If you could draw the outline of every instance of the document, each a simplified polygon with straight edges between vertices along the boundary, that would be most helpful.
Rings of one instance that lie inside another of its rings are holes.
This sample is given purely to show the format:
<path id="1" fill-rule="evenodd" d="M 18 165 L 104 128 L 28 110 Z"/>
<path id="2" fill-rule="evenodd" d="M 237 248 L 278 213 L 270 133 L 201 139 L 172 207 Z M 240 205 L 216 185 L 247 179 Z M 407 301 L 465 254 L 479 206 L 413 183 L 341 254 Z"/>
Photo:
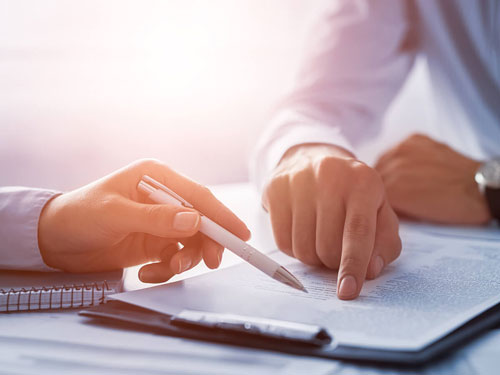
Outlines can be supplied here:
<path id="1" fill-rule="evenodd" d="M 496 241 L 469 240 L 465 237 L 441 236 L 421 230 L 417 227 L 407 226 L 402 232 L 403 250 L 399 259 L 387 267 L 377 279 L 365 282 L 360 297 L 353 301 L 339 301 L 336 296 L 336 273 L 328 269 L 310 267 L 277 251 L 270 255 L 299 278 L 308 290 L 307 294 L 282 285 L 245 264 L 174 283 L 132 292 L 114 295 L 112 298 L 164 313 L 176 314 L 183 310 L 194 310 L 238 314 L 317 324 L 324 327 L 343 345 L 368 348 L 417 351 L 445 335 L 490 307 L 500 302 L 500 244 Z"/>

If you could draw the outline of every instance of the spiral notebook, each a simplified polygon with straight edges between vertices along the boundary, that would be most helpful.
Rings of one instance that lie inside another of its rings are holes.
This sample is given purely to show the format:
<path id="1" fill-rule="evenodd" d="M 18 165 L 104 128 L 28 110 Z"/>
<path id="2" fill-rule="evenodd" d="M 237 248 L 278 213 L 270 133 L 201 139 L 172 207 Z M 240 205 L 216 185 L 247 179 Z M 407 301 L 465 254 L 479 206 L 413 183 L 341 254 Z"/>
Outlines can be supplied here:
<path id="1" fill-rule="evenodd" d="M 12 312 L 34 310 L 80 308 L 99 305 L 106 302 L 108 296 L 121 290 L 123 270 L 95 273 L 73 274 L 61 272 L 40 272 L 18 271 L 0 271 L 0 312 Z"/>

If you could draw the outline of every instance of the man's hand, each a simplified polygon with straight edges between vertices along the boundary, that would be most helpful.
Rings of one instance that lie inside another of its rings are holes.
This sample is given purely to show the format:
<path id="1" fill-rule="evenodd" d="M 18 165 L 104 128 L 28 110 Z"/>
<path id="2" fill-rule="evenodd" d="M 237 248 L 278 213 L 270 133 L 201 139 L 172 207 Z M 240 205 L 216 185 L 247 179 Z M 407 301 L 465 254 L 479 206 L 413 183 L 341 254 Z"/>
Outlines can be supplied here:
<path id="1" fill-rule="evenodd" d="M 479 192 L 474 176 L 481 163 L 463 156 L 444 144 L 437 142 L 426 136 L 417 134 L 410 137 L 383 155 L 376 164 L 376 168 L 382 177 L 386 188 L 388 198 L 393 208 L 398 214 L 417 219 L 441 223 L 458 224 L 482 224 L 488 222 L 491 218 L 485 198 Z"/>
<path id="2" fill-rule="evenodd" d="M 357 160 L 345 150 L 332 146 L 320 145 L 300 145 L 289 150 L 276 168 L 263 194 L 263 205 L 269 211 L 276 243 L 282 251 L 308 264 L 315 265 L 324 265 L 338 271 L 337 295 L 342 299 L 352 299 L 358 296 L 365 278 L 375 278 L 385 266 L 397 258 L 401 250 L 401 243 L 398 233 L 398 220 L 387 201 L 382 180 L 376 171 Z"/>
<path id="3" fill-rule="evenodd" d="M 152 160 L 144 160 L 132 164 L 102 179 L 76 190 L 56 197 L 45 206 L 40 217 L 39 226 L 39 246 L 43 259 L 49 266 L 71 272 L 90 272 L 116 269 L 151 262 L 157 262 L 142 267 L 139 276 L 143 282 L 164 282 L 175 274 L 194 267 L 203 258 L 208 267 L 215 268 L 220 265 L 223 247 L 198 232 L 201 218 L 198 211 L 178 206 L 154 204 L 138 191 L 136 187 L 142 176 L 147 174 L 169 187 L 190 202 L 201 212 L 244 240 L 249 239 L 250 233 L 244 224 L 235 215 L 213 196 L 208 189 L 175 172 L 160 162 Z"/>

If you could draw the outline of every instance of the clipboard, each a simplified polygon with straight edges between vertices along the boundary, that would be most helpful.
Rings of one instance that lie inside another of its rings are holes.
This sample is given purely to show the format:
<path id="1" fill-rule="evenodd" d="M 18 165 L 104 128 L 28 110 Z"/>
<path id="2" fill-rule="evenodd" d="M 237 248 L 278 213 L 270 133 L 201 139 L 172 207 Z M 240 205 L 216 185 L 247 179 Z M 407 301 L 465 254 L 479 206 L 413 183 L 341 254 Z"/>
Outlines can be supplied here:
<path id="1" fill-rule="evenodd" d="M 295 336 L 279 335 L 272 335 L 265 332 L 252 332 L 243 326 L 238 328 L 238 323 L 231 325 L 220 324 L 216 326 L 209 322 L 202 322 L 201 315 L 196 315 L 186 320 L 186 316 L 174 316 L 160 313 L 119 301 L 109 301 L 108 303 L 80 311 L 80 315 L 91 318 L 96 322 L 101 322 L 105 324 L 112 324 L 121 328 L 135 329 L 178 337 L 267 350 L 277 351 L 291 354 L 370 363 L 410 366 L 423 365 L 443 357 L 452 350 L 464 345 L 475 337 L 488 330 L 500 325 L 500 303 L 494 306 L 437 341 L 418 351 L 404 351 L 384 350 L 346 346 L 337 343 L 334 334 L 327 332 L 316 326 L 309 327 L 309 337 L 301 339 Z"/>

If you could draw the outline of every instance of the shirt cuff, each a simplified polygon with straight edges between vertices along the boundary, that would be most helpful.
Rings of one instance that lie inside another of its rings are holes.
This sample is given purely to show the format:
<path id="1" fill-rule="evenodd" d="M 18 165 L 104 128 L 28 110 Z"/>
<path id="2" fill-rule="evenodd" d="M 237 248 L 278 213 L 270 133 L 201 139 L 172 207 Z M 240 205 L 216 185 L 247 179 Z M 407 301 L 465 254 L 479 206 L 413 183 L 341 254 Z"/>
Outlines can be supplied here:
<path id="1" fill-rule="evenodd" d="M 25 270 L 34 271 L 57 271 L 44 263 L 38 244 L 38 225 L 41 212 L 45 205 L 53 198 L 61 193 L 56 191 L 18 187 L 0 188 L 0 217 L 3 224 L 0 229 L 0 237 L 2 242 L 0 245 L 0 268 L 5 269 Z"/>
<path id="2" fill-rule="evenodd" d="M 263 141 L 258 145 L 254 156 L 252 159 L 251 174 L 252 172 L 251 180 L 255 182 L 260 193 L 261 193 L 274 168 L 278 165 L 284 154 L 291 148 L 298 145 L 316 143 L 323 144 L 327 144 L 343 148 L 355 155 L 353 147 L 338 127 L 315 121 L 309 117 L 296 113 L 284 113 L 277 118 L 271 126 L 268 134 L 263 135 Z"/>

